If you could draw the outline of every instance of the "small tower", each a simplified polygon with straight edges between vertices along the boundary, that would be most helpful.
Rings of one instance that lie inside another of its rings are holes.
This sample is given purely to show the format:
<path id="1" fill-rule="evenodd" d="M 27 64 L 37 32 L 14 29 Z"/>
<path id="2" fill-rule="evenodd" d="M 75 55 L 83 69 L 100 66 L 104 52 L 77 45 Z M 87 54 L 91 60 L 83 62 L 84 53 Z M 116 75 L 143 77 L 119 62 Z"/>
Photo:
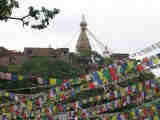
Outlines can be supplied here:
<path id="1" fill-rule="evenodd" d="M 103 53 L 104 58 L 105 57 L 109 57 L 111 55 L 110 51 L 109 51 L 107 46 L 105 46 Z"/>
<path id="2" fill-rule="evenodd" d="M 52 45 L 50 44 L 49 43 L 48 48 L 52 48 Z"/>
<path id="3" fill-rule="evenodd" d="M 87 23 L 85 19 L 85 17 L 86 16 L 82 15 L 82 20 L 80 24 L 81 30 L 78 41 L 77 42 L 76 48 L 77 52 L 80 52 L 91 51 L 91 48 L 88 37 L 86 32 L 87 28 Z"/>

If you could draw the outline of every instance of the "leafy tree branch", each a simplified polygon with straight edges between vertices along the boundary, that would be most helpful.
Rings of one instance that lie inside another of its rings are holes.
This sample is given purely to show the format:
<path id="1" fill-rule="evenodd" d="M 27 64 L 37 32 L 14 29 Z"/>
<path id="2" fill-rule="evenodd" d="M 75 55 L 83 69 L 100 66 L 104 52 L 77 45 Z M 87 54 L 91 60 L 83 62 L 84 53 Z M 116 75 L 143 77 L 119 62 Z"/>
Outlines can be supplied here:
<path id="1" fill-rule="evenodd" d="M 29 9 L 28 13 L 25 16 L 21 17 L 15 17 L 11 16 L 12 14 L 13 9 L 15 8 L 19 8 L 19 4 L 18 1 L 14 0 L 0 0 L 0 20 L 3 21 L 7 22 L 9 20 L 16 20 L 21 21 L 23 26 L 30 26 L 31 28 L 38 29 L 40 30 L 46 28 L 49 24 L 50 26 L 51 19 L 52 21 L 55 17 L 55 15 L 59 14 L 60 10 L 56 8 L 55 8 L 52 10 L 48 10 L 47 8 L 43 7 L 42 6 L 40 10 L 38 9 L 33 8 L 35 7 L 30 6 Z"/>

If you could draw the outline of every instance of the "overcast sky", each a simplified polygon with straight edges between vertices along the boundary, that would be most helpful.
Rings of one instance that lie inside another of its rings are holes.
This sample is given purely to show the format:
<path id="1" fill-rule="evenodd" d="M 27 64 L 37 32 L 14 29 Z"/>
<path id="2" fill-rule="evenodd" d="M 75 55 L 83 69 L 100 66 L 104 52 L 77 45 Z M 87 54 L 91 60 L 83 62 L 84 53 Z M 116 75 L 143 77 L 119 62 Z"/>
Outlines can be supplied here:
<path id="1" fill-rule="evenodd" d="M 50 8 L 57 8 L 61 9 L 60 14 L 56 16 L 55 22 L 48 27 L 48 28 L 41 31 L 37 30 L 33 30 L 29 28 L 23 28 L 20 22 L 15 21 L 11 21 L 7 23 L 0 22 L 0 46 L 3 46 L 9 49 L 23 50 L 24 47 L 47 47 L 50 43 L 54 48 L 67 47 L 74 48 L 74 46 L 78 37 L 80 29 L 79 24 L 80 23 L 82 14 L 85 14 L 87 23 L 88 23 L 88 28 L 96 37 L 99 40 L 103 43 L 108 45 L 108 46 L 112 52 L 133 52 L 139 50 L 160 40 L 160 0 L 20 0 L 20 5 L 24 8 L 16 9 L 16 16 L 20 15 L 20 16 L 24 15 L 26 10 L 29 5 L 36 6 L 44 6 Z M 92 42 L 93 38 L 89 37 Z"/>

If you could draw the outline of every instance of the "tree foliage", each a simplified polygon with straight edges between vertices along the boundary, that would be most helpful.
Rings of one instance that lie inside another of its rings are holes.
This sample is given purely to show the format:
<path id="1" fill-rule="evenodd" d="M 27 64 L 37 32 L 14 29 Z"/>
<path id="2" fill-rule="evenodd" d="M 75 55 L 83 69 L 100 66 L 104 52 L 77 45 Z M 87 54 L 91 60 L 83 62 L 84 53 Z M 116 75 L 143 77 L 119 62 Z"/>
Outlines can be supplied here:
<path id="1" fill-rule="evenodd" d="M 71 78 L 73 76 L 78 76 L 80 72 L 78 68 L 74 68 L 70 63 L 67 63 L 61 60 L 54 60 L 48 57 L 34 57 L 32 58 L 28 61 L 27 61 L 23 64 L 21 69 L 24 70 L 21 72 L 25 73 L 29 73 L 29 72 L 33 74 L 38 74 L 42 76 L 47 75 L 47 76 L 51 76 L 61 79 L 67 78 Z"/>
<path id="2" fill-rule="evenodd" d="M 21 21 L 23 26 L 29 26 L 34 29 L 38 29 L 40 30 L 46 28 L 55 17 L 55 15 L 57 15 L 60 11 L 59 9 L 55 8 L 52 10 L 48 10 L 47 8 L 43 7 L 42 6 L 40 10 L 35 8 L 32 6 L 31 5 L 28 9 L 28 13 L 22 17 L 13 17 L 12 15 L 13 9 L 18 8 L 20 7 L 19 2 L 15 0 L 0 0 L 0 20 L 3 21 L 7 22 L 9 19 Z"/>

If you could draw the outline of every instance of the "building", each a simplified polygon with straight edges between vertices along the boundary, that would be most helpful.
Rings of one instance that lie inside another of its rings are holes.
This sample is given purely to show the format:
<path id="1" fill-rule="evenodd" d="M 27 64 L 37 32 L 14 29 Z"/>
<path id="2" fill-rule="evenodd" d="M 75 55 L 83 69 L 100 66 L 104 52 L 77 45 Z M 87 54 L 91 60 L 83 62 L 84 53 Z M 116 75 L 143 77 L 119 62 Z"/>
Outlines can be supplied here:
<path id="1" fill-rule="evenodd" d="M 53 60 L 63 60 L 67 62 L 69 61 L 69 48 L 60 48 L 56 49 L 50 48 L 35 48 L 27 47 L 25 48 L 24 49 L 24 56 L 26 60 L 28 60 L 32 57 L 50 57 L 52 61 Z"/>
<path id="2" fill-rule="evenodd" d="M 69 53 L 69 49 L 67 48 L 60 48 L 56 49 L 50 48 L 35 48 L 28 47 L 24 48 L 24 56 L 30 57 L 37 56 L 43 56 L 54 57 L 58 57 L 66 55 Z"/>
<path id="3" fill-rule="evenodd" d="M 0 47 L 0 66 L 8 66 L 10 64 L 21 64 L 22 63 L 23 55 L 24 57 L 23 53 L 9 50 L 3 47 Z"/>
<path id="4" fill-rule="evenodd" d="M 81 30 L 78 41 L 77 42 L 76 48 L 77 52 L 82 52 L 91 51 L 91 45 L 90 45 L 88 37 L 86 32 L 87 28 L 87 23 L 83 14 L 82 19 L 82 20 L 80 24 Z"/>

